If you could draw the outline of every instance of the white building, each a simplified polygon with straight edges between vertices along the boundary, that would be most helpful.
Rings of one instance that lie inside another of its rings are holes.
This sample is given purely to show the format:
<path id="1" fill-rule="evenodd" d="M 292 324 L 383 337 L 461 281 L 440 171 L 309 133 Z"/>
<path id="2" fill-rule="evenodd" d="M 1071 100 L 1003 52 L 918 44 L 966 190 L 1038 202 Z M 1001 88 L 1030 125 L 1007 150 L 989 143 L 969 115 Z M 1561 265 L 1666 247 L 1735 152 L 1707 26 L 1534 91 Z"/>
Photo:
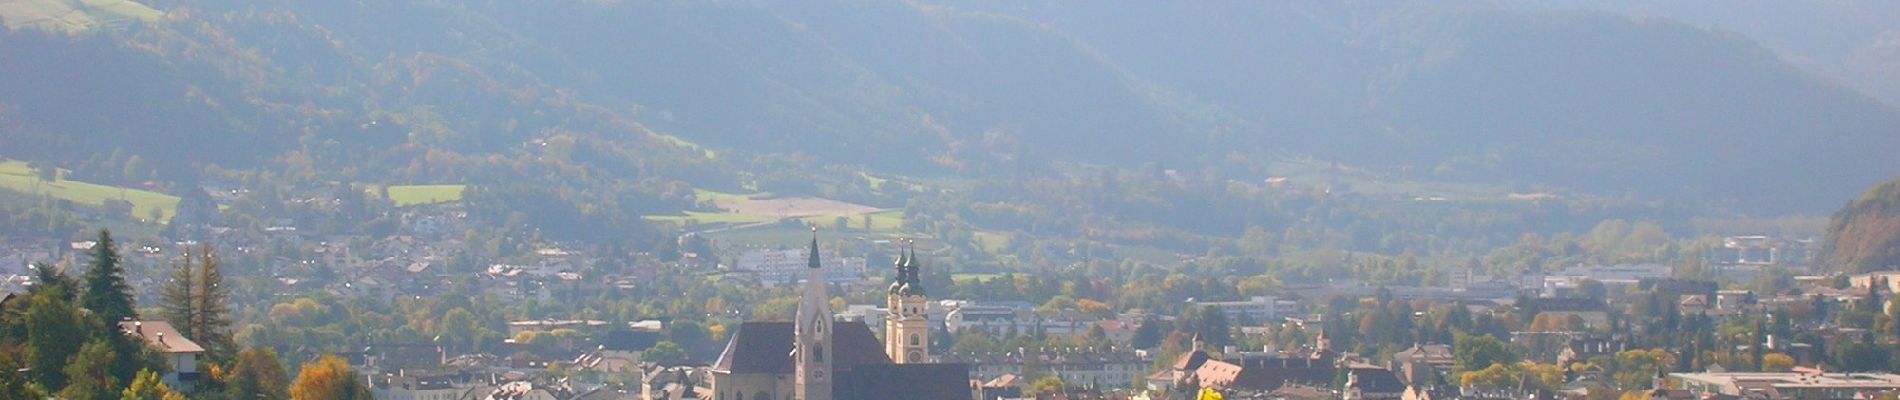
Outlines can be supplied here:
<path id="1" fill-rule="evenodd" d="M 1667 378 L 1675 386 L 1699 395 L 1722 395 L 1775 400 L 1784 399 L 1864 399 L 1879 398 L 1884 394 L 1900 393 L 1900 375 L 1885 373 L 1821 373 L 1814 371 L 1776 373 L 1671 373 Z"/>
<path id="2" fill-rule="evenodd" d="M 776 250 L 760 249 L 743 252 L 737 259 L 730 273 L 752 275 L 761 285 L 772 286 L 794 283 L 803 280 L 810 251 L 803 249 Z M 861 257 L 840 257 L 834 252 L 822 253 L 823 275 L 828 283 L 839 284 L 848 284 L 862 282 L 865 278 L 866 260 Z"/>
<path id="3" fill-rule="evenodd" d="M 200 377 L 199 359 L 205 350 L 199 345 L 185 337 L 166 321 L 124 321 L 119 323 L 120 328 L 127 334 L 139 337 L 154 349 L 160 352 L 166 361 L 168 371 L 161 380 L 168 386 L 188 391 Z"/>
<path id="4" fill-rule="evenodd" d="M 1277 321 L 1284 316 L 1297 315 L 1296 301 L 1288 300 L 1281 300 L 1273 296 L 1252 296 L 1249 300 L 1241 301 L 1207 302 L 1198 302 L 1197 306 L 1206 307 L 1211 306 L 1222 312 L 1230 322 L 1249 321 L 1258 324 L 1262 324 Z"/>

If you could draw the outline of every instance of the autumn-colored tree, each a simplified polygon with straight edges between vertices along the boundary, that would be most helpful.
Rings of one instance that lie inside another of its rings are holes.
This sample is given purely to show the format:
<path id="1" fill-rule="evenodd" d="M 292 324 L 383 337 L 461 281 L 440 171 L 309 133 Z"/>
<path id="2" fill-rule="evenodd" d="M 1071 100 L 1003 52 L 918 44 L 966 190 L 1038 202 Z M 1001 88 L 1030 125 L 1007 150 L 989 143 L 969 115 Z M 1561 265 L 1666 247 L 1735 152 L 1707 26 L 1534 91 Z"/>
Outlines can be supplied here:
<path id="1" fill-rule="evenodd" d="M 325 355 L 319 359 L 303 364 L 295 380 L 288 389 L 290 400 L 372 400 L 368 387 L 358 379 L 344 360 L 333 355 Z"/>
<path id="2" fill-rule="evenodd" d="M 1763 372 L 1787 372 L 1793 369 L 1795 362 L 1793 358 L 1785 354 L 1777 353 L 1771 353 L 1764 356 L 1761 368 Z"/>
<path id="3" fill-rule="evenodd" d="M 289 398 L 288 388 L 290 384 L 288 375 L 273 349 L 262 347 L 255 347 L 238 353 L 229 379 L 226 380 L 225 394 L 228 399 L 280 400 Z"/>
<path id="4" fill-rule="evenodd" d="M 174 391 L 162 382 L 158 374 L 150 370 L 140 371 L 129 386 L 121 392 L 121 400 L 187 400 L 184 396 Z"/>
<path id="5" fill-rule="evenodd" d="M 1048 394 L 1050 395 L 1063 393 L 1066 389 L 1066 383 L 1058 376 L 1050 375 L 1037 379 L 1031 383 L 1030 391 L 1034 394 L 1041 395 Z"/>
<path id="6" fill-rule="evenodd" d="M 1614 382 L 1625 390 L 1648 388 L 1656 377 L 1671 368 L 1675 362 L 1675 354 L 1663 349 L 1653 349 L 1647 350 L 1637 349 L 1616 353 L 1614 359 L 1617 370 L 1614 375 Z"/>

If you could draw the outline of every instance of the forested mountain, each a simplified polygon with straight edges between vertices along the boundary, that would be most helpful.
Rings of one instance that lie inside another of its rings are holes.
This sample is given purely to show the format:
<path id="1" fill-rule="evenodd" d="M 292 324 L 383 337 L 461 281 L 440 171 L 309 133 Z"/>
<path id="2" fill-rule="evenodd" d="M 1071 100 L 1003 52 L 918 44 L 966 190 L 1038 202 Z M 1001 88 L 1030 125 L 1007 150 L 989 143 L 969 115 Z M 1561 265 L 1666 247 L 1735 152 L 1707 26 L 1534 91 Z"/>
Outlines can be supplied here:
<path id="1" fill-rule="evenodd" d="M 1768 0 L 1746 0 L 1742 1 L 1708 0 L 1658 2 L 1630 0 L 1577 0 L 1543 1 L 1503 1 L 1511 7 L 1536 10 L 1591 10 L 1612 12 L 1636 17 L 1672 19 L 1692 24 L 1740 33 L 1783 55 L 1790 63 L 1893 104 L 1900 104 L 1900 74 L 1893 73 L 1900 65 L 1900 3 L 1888 1 L 1848 0 L 1793 3 Z"/>
<path id="2" fill-rule="evenodd" d="M 698 186 L 730 186 L 744 180 L 733 158 L 715 159 L 648 128 L 740 154 L 803 153 L 824 164 L 855 164 L 904 174 L 973 176 L 1050 160 L 1132 166 L 1147 162 L 1194 170 L 1237 154 L 1300 155 L 1353 164 L 1423 171 L 1434 179 L 1545 184 L 1594 192 L 1726 205 L 1748 213 L 1808 212 L 1900 171 L 1882 149 L 1900 148 L 1900 112 L 1858 93 L 1826 83 L 1737 34 L 1673 22 L 1588 12 L 1514 10 L 1483 3 L 1210 2 L 1186 5 L 1047 3 L 553 1 L 353 2 L 173 0 L 148 3 L 165 14 L 154 22 L 60 34 L 16 28 L 1 37 L 0 118 L 0 144 L 12 157 L 81 160 L 118 149 L 140 155 L 175 177 L 204 162 L 241 168 L 263 164 L 338 180 L 441 181 L 535 176 L 538 168 L 572 168 L 576 179 L 683 181 Z M 629 190 L 629 197 L 665 197 L 657 184 Z"/>
<path id="3" fill-rule="evenodd" d="M 1836 213 L 1830 222 L 1826 238 L 1827 261 L 1831 265 L 1841 266 L 1851 272 L 1890 270 L 1900 267 L 1900 178 L 1874 187 Z"/>

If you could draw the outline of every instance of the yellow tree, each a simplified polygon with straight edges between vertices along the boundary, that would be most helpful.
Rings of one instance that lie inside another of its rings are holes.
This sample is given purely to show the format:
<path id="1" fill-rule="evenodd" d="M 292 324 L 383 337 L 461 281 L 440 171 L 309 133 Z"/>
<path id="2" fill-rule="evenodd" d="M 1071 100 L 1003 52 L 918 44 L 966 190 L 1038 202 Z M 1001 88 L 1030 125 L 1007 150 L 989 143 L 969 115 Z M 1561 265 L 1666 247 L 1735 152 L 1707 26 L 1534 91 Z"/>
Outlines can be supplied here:
<path id="1" fill-rule="evenodd" d="M 344 360 L 333 355 L 325 355 L 317 360 L 304 364 L 296 379 L 289 388 L 289 392 L 291 400 L 372 400 L 371 395 L 366 385 L 358 379 Z"/>
<path id="2" fill-rule="evenodd" d="M 130 386 L 121 392 L 121 399 L 126 400 L 187 400 L 184 396 L 174 391 L 162 382 L 157 373 L 150 370 L 141 370 Z"/>

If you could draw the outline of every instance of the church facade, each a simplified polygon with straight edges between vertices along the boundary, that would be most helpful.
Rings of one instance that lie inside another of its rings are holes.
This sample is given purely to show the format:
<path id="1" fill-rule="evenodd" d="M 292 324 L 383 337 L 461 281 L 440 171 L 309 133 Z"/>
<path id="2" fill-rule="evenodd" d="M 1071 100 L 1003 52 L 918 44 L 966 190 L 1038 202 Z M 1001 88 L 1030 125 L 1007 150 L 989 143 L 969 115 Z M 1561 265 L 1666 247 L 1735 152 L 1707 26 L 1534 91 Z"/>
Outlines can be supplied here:
<path id="1" fill-rule="evenodd" d="M 794 321 L 744 322 L 737 329 L 711 370 L 710 398 L 714 400 L 844 400 L 867 399 L 972 399 L 968 365 L 929 363 L 929 324 L 925 309 L 926 302 L 913 250 L 901 250 L 888 299 L 891 309 L 884 326 L 885 340 L 881 345 L 868 326 L 860 321 L 834 321 L 829 305 L 815 230 L 800 302 Z"/>

